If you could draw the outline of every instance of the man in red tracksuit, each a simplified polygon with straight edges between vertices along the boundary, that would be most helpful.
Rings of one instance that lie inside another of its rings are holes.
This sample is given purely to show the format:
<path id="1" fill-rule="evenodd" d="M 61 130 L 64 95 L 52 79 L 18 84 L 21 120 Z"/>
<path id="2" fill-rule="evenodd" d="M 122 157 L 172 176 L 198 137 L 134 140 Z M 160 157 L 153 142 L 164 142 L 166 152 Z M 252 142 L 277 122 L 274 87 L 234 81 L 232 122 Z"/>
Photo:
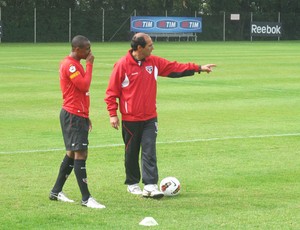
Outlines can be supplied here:
<path id="1" fill-rule="evenodd" d="M 158 174 L 156 153 L 157 121 L 156 101 L 157 87 L 157 77 L 160 76 L 175 78 L 194 75 L 195 72 L 211 72 L 215 64 L 209 64 L 201 66 L 193 63 L 182 63 L 172 62 L 157 56 L 151 55 L 152 50 L 154 49 L 152 40 L 149 35 L 142 33 L 138 33 L 133 36 L 131 43 L 131 50 L 115 64 L 106 93 L 105 101 L 109 112 L 111 126 L 116 129 L 120 128 L 117 113 L 118 106 L 122 115 L 122 134 L 125 145 L 125 162 L 126 178 L 125 182 L 128 192 L 150 198 L 159 198 L 163 197 L 163 193 L 158 190 Z M 142 149 L 141 154 L 142 180 L 144 187 L 143 192 L 139 186 L 141 176 L 139 162 L 139 156 L 140 148 Z M 119 104 L 117 102 L 118 98 Z"/>

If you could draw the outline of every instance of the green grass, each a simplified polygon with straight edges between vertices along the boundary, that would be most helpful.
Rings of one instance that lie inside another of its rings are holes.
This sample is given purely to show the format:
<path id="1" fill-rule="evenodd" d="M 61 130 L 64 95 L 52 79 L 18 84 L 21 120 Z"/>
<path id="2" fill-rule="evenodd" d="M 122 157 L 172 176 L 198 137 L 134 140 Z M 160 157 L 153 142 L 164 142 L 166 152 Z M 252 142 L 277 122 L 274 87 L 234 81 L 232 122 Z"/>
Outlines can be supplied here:
<path id="1" fill-rule="evenodd" d="M 59 88 L 58 67 L 60 60 L 70 52 L 69 44 L 0 44 L 0 127 L 0 179 L 1 183 L 0 218 L 1 229 L 144 229 L 138 224 L 144 217 L 151 216 L 160 224 L 150 229 L 300 229 L 300 160 L 299 156 L 300 142 L 300 89 L 299 72 L 300 42 L 223 42 L 155 43 L 154 54 L 182 62 L 215 63 L 219 66 L 209 75 L 203 73 L 194 77 L 176 79 L 158 78 L 158 94 L 159 132 L 157 149 L 160 178 L 175 175 L 182 183 L 181 193 L 178 197 L 152 200 L 135 197 L 127 193 L 124 183 L 123 149 L 120 130 L 116 131 L 110 127 L 106 106 L 103 100 L 108 81 L 113 65 L 129 48 L 129 43 L 92 43 L 92 50 L 95 56 L 94 74 L 91 89 L 91 115 L 93 130 L 90 136 L 90 147 L 87 165 L 90 191 L 95 198 L 107 206 L 106 210 L 91 210 L 80 206 L 80 193 L 73 173 L 67 181 L 64 190 L 77 203 L 71 204 L 48 201 L 48 194 L 56 178 L 59 165 L 64 155 L 64 149 L 58 117 L 61 106 L 61 93 Z"/>

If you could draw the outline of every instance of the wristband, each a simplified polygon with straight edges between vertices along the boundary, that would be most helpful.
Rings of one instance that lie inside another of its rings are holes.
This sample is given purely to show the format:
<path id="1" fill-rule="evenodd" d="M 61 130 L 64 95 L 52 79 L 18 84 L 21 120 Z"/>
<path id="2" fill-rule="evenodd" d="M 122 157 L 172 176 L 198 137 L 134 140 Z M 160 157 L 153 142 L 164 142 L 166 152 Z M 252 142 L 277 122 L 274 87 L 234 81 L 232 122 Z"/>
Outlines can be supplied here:
<path id="1" fill-rule="evenodd" d="M 201 65 L 199 65 L 199 69 L 198 74 L 200 74 L 202 70 Z"/>

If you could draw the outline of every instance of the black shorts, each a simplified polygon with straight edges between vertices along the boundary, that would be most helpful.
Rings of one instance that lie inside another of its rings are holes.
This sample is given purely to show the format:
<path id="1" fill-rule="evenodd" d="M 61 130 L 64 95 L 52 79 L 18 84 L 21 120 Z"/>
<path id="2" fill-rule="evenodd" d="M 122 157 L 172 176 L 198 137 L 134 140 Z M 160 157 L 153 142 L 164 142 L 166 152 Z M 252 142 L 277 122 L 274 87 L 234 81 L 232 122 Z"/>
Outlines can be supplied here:
<path id="1" fill-rule="evenodd" d="M 88 143 L 89 123 L 89 119 L 72 114 L 63 109 L 62 109 L 60 113 L 60 120 L 62 132 L 66 150 L 69 151 L 83 151 L 88 149 Z"/>

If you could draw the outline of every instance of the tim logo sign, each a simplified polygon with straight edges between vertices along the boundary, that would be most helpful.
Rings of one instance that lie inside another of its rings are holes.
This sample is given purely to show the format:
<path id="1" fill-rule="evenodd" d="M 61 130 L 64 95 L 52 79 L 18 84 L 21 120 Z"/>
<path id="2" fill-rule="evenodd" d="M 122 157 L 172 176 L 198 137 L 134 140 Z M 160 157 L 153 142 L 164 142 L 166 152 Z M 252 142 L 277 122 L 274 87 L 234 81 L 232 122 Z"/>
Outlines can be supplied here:
<path id="1" fill-rule="evenodd" d="M 282 27 L 281 23 L 271 22 L 251 22 L 251 36 L 271 36 L 280 37 L 282 34 Z"/>
<path id="2" fill-rule="evenodd" d="M 198 17 L 151 17 L 147 16 L 141 17 L 142 16 L 139 16 L 135 17 L 131 17 L 131 31 L 133 32 L 160 33 L 174 33 L 195 32 L 202 32 L 202 18 Z"/>

